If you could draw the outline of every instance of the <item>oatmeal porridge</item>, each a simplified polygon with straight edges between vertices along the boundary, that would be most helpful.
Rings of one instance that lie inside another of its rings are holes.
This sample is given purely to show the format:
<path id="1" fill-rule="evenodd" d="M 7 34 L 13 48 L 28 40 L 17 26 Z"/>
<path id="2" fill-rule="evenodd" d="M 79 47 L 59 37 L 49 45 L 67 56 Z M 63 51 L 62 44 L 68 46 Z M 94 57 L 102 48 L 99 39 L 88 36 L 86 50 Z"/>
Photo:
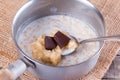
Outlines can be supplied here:
<path id="1" fill-rule="evenodd" d="M 27 26 L 22 32 L 20 35 L 18 42 L 20 47 L 26 54 L 35 59 L 40 61 L 41 63 L 41 59 L 39 57 L 41 56 L 40 52 L 42 52 L 38 50 L 38 55 L 36 52 L 35 55 L 31 49 L 31 44 L 37 41 L 38 41 L 39 44 L 39 38 L 41 42 L 44 39 L 40 37 L 45 37 L 43 36 L 48 35 L 53 36 L 49 34 L 53 33 L 55 31 L 59 31 L 64 32 L 77 38 L 78 41 L 90 38 L 97 37 L 97 35 L 90 25 L 83 22 L 78 19 L 69 16 L 57 15 L 52 15 L 54 16 L 49 16 L 38 19 L 34 21 L 28 25 Z M 58 66 L 68 66 L 77 64 L 82 62 L 88 59 L 94 55 L 99 49 L 99 43 L 97 42 L 91 42 L 93 43 L 88 43 L 79 45 L 77 49 L 73 54 L 65 56 L 61 56 L 61 51 L 58 46 L 55 48 L 59 49 L 54 53 L 54 51 L 53 50 L 54 55 L 57 51 L 57 57 L 54 56 L 50 57 L 52 61 L 54 58 L 54 60 L 53 63 Z M 48 53 L 50 54 L 52 52 L 42 49 L 44 53 Z M 72 49 L 72 46 L 68 46 L 71 47 Z M 57 63 L 55 62 L 54 61 L 57 61 Z M 41 44 L 40 46 L 42 47 Z"/>

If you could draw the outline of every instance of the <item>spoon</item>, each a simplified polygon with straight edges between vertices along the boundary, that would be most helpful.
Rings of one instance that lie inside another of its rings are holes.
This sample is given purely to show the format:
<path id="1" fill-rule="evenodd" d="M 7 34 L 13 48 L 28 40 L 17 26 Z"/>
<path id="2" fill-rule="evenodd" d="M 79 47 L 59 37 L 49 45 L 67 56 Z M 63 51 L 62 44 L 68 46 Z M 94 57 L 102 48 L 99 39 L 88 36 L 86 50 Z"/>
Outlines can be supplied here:
<path id="1" fill-rule="evenodd" d="M 119 38 L 120 40 L 120 35 L 106 36 L 101 37 L 93 38 L 82 40 L 79 42 L 75 37 L 70 35 L 70 38 L 75 41 L 78 45 L 87 43 L 91 42 L 95 42 L 106 41 L 113 41 L 117 40 L 117 42 Z M 61 55 L 64 56 L 71 54 L 76 51 L 77 48 L 73 49 L 67 49 L 63 51 Z"/>

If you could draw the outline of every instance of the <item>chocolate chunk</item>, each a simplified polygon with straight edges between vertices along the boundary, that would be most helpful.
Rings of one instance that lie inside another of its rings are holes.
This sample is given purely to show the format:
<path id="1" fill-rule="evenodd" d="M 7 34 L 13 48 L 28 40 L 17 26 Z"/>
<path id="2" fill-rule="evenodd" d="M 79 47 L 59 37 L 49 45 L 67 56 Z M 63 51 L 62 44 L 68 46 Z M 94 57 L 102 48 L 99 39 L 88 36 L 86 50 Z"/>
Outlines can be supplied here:
<path id="1" fill-rule="evenodd" d="M 47 50 L 51 50 L 55 48 L 56 48 L 57 44 L 54 40 L 54 38 L 53 37 L 45 36 L 45 47 Z"/>
<path id="2" fill-rule="evenodd" d="M 70 39 L 70 38 L 66 36 L 66 35 L 59 31 L 54 35 L 54 39 L 59 46 L 61 48 L 65 47 L 68 43 Z"/>

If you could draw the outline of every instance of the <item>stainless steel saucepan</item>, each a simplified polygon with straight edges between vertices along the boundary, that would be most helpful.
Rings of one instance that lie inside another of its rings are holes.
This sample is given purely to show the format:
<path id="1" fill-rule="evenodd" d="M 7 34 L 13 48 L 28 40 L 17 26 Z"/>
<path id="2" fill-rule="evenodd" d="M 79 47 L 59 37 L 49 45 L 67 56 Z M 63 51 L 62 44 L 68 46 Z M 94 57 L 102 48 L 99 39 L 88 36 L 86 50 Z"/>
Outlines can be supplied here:
<path id="1" fill-rule="evenodd" d="M 32 58 L 30 55 L 22 51 L 18 44 L 18 39 L 21 32 L 20 33 L 20 29 L 22 29 L 22 26 L 20 25 L 26 25 L 35 20 L 41 17 L 47 16 L 50 15 L 66 15 L 74 17 L 79 19 L 86 23 L 90 24 L 96 33 L 97 33 L 98 37 L 101 36 L 105 36 L 105 27 L 104 20 L 101 14 L 98 9 L 93 6 L 89 1 L 85 0 L 30 0 L 18 11 L 14 19 L 12 29 L 14 42 L 15 42 L 18 52 L 20 56 L 20 59 L 19 59 L 8 67 L 7 69 L 1 69 L 0 72 L 0 80 L 10 80 L 18 78 L 20 75 L 21 74 L 27 69 L 34 75 L 42 80 L 74 80 L 83 76 L 84 75 L 86 75 L 95 65 L 99 57 L 102 46 L 103 48 L 104 42 L 100 42 L 100 47 L 99 51 L 97 51 L 95 55 L 91 57 L 87 60 L 83 62 L 76 65 L 71 66 L 57 67 L 48 66 L 40 63 Z"/>

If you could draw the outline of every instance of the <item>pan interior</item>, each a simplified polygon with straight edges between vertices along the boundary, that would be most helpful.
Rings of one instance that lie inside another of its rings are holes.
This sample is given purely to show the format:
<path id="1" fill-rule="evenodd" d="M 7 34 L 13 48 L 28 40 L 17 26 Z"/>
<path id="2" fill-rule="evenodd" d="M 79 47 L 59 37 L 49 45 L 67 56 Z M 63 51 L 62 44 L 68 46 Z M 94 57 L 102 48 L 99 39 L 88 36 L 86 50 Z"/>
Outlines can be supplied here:
<path id="1" fill-rule="evenodd" d="M 19 29 L 17 35 L 18 33 L 17 40 L 18 38 L 17 42 L 22 51 L 30 57 L 34 59 L 32 55 L 32 52 L 30 48 L 31 43 L 33 43 L 39 36 L 45 34 L 43 35 L 48 35 L 54 31 L 58 31 L 57 30 L 69 33 L 71 35 L 75 36 L 78 40 L 79 42 L 82 38 L 82 40 L 89 38 L 97 37 L 97 35 L 98 35 L 96 31 L 91 25 L 86 23 L 86 24 L 78 19 L 73 17 L 60 15 L 53 15 L 49 16 L 43 17 L 37 19 L 37 18 L 33 21 L 30 19 L 22 25 Z M 100 48 L 99 43 L 89 43 L 87 44 L 86 44 L 79 46 L 76 52 L 71 55 L 70 55 L 63 57 L 63 59 L 58 66 L 68 66 L 78 64 L 88 59 L 94 55 Z"/>

